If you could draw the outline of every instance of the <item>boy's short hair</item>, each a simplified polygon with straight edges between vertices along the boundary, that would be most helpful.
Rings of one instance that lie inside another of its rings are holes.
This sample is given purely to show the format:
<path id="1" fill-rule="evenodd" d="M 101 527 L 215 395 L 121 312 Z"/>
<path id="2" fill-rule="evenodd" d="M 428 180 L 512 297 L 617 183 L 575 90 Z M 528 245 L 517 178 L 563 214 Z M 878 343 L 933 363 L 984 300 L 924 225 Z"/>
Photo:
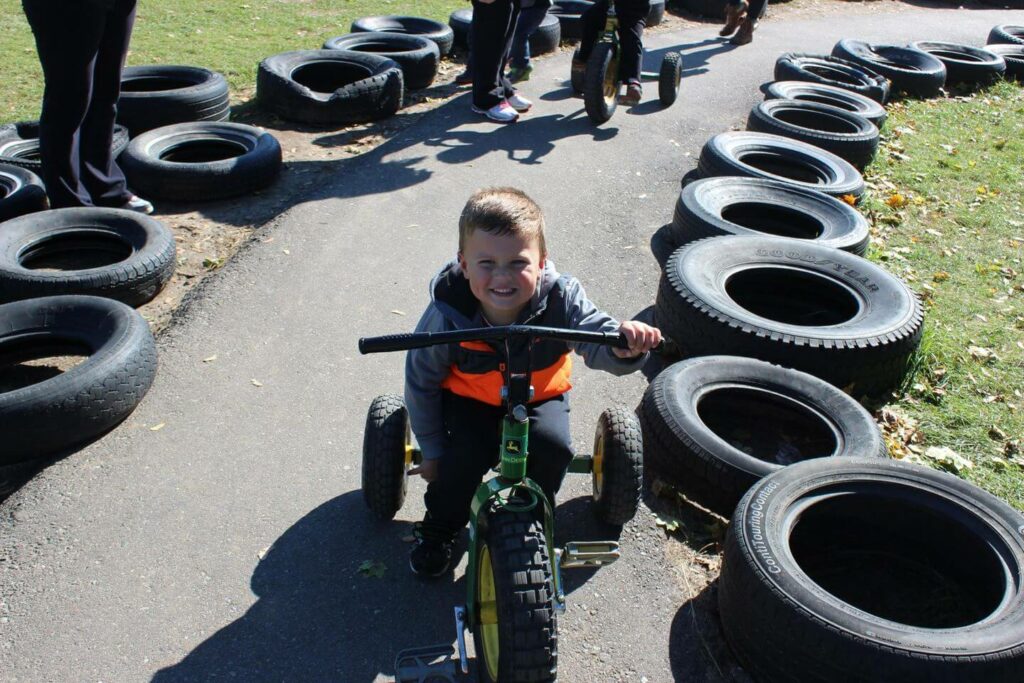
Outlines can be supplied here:
<path id="1" fill-rule="evenodd" d="M 478 190 L 469 199 L 464 207 L 459 220 L 459 252 L 463 251 L 467 238 L 477 229 L 499 236 L 508 234 L 527 239 L 536 239 L 542 257 L 547 255 L 545 239 L 545 224 L 542 210 L 529 196 L 519 189 L 508 187 L 491 187 Z"/>

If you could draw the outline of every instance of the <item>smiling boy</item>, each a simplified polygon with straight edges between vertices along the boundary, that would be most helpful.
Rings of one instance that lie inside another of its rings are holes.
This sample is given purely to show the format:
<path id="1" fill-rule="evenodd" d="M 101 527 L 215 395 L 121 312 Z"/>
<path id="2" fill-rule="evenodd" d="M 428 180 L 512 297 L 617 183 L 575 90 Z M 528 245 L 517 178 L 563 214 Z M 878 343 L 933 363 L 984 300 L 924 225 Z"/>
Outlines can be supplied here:
<path id="1" fill-rule="evenodd" d="M 593 305 L 575 278 L 558 274 L 546 251 L 543 215 L 538 205 L 519 189 L 498 187 L 479 190 L 467 201 L 459 220 L 459 258 L 445 266 L 431 282 L 431 300 L 415 331 L 424 332 L 518 324 L 607 332 L 619 331 L 629 340 L 629 349 L 541 340 L 533 346 L 531 361 L 534 396 L 527 407 L 530 421 L 530 453 L 527 475 L 540 485 L 552 503 L 573 455 L 569 430 L 570 350 L 580 354 L 588 366 L 622 376 L 642 367 L 648 351 L 662 340 L 658 329 L 637 321 L 619 322 Z M 429 481 L 425 499 L 427 513 L 414 532 L 417 542 L 410 555 L 410 566 L 416 575 L 437 577 L 449 568 L 453 540 L 468 521 L 471 497 L 489 468 L 497 464 L 501 415 L 501 359 L 493 348 L 479 342 L 428 347 L 410 351 L 407 355 L 405 396 L 412 428 L 424 456 L 420 466 L 409 471 Z"/>

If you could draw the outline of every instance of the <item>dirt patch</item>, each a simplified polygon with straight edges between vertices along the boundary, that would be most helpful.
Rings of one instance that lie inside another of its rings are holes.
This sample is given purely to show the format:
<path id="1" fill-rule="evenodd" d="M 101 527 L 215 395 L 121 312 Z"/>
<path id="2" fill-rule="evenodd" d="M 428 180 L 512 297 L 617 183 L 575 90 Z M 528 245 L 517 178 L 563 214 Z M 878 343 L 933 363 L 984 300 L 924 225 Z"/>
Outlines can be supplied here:
<path id="1" fill-rule="evenodd" d="M 464 69 L 465 51 L 457 51 L 441 61 L 437 78 L 430 88 L 406 94 L 406 105 L 399 113 L 383 121 L 347 127 L 327 129 L 292 124 L 260 110 L 253 103 L 254 91 L 237 92 L 232 95 L 233 121 L 259 126 L 271 132 L 281 144 L 285 165 L 280 177 L 270 188 L 243 198 L 194 205 L 181 203 L 157 202 L 158 216 L 174 233 L 178 249 L 178 260 L 175 274 L 164 290 L 153 301 L 139 308 L 156 334 L 166 328 L 181 304 L 198 284 L 221 268 L 256 231 L 314 192 L 321 182 L 332 175 L 341 161 L 373 150 L 416 121 L 424 114 L 467 90 L 467 86 L 456 86 L 453 78 Z M 784 20 L 788 17 L 819 16 L 824 12 L 861 13 L 898 12 L 907 6 L 893 0 L 850 2 L 842 0 L 799 0 L 789 3 L 770 5 L 770 21 Z M 659 26 L 647 30 L 651 32 L 672 31 L 720 23 L 670 9 Z M 559 52 L 571 51 L 576 45 L 563 42 Z"/>

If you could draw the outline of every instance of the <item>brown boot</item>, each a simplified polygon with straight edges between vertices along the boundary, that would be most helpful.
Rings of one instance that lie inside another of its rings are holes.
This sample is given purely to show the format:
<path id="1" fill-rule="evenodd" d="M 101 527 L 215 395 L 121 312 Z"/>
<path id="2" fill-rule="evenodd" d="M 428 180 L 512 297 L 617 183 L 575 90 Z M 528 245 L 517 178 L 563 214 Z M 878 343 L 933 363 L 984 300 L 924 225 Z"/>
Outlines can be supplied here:
<path id="1" fill-rule="evenodd" d="M 725 12 L 726 23 L 718 35 L 725 37 L 734 33 L 744 18 L 749 5 L 745 0 L 741 0 L 739 4 L 728 3 L 724 8 Z"/>
<path id="2" fill-rule="evenodd" d="M 730 41 L 734 45 L 744 45 L 750 43 L 752 40 L 752 35 L 756 27 L 756 22 L 747 17 L 743 21 L 739 29 Z"/>

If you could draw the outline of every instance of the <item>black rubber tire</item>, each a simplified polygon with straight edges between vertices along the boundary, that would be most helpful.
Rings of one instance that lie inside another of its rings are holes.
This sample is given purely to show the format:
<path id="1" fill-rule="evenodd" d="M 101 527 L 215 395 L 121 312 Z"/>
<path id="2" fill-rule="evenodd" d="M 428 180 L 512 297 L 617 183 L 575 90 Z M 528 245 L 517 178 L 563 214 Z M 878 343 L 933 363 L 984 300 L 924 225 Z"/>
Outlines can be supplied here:
<path id="1" fill-rule="evenodd" d="M 697 169 L 700 177 L 735 175 L 777 180 L 837 197 L 851 195 L 858 200 L 866 187 L 860 172 L 846 161 L 831 153 L 810 144 L 780 136 L 756 132 L 735 131 L 718 134 L 707 141 L 702 149 Z"/>
<path id="2" fill-rule="evenodd" d="M 194 122 L 171 125 L 150 131 L 134 139 L 123 155 L 121 164 L 132 188 L 147 196 L 183 201 L 203 201 L 244 195 L 266 187 L 274 181 L 281 169 L 281 149 L 277 139 L 262 129 L 242 124 L 226 122 Z"/>
<path id="3" fill-rule="evenodd" d="M 555 681 L 557 671 L 557 617 L 554 607 L 553 564 L 556 560 L 548 547 L 543 528 L 533 512 L 518 512 L 494 510 L 482 517 L 477 544 L 477 568 L 482 571 L 481 558 L 486 550 L 490 558 L 495 592 L 499 654 L 495 676 L 491 675 L 482 644 L 484 640 L 479 616 L 475 619 L 474 640 L 477 650 L 478 680 L 484 683 L 504 683 L 508 681 L 541 682 Z M 478 580 L 476 602 L 481 605 Z"/>
<path id="4" fill-rule="evenodd" d="M 28 215 L 6 222 L 0 232 L 0 303 L 50 295 L 79 294 L 112 298 L 131 306 L 139 306 L 154 298 L 172 276 L 176 263 L 176 247 L 173 234 L 163 223 L 151 217 L 127 210 L 90 207 L 57 209 Z M 98 256 L 103 265 L 93 265 Z"/>
<path id="5" fill-rule="evenodd" d="M 38 120 L 32 120 L 0 125 L 0 163 L 17 166 L 30 170 L 39 175 L 41 171 L 41 163 L 39 155 L 39 129 Z M 122 153 L 129 143 L 129 135 L 127 127 L 115 123 L 112 141 L 112 152 L 115 159 Z"/>
<path id="6" fill-rule="evenodd" d="M 571 41 L 579 41 L 582 36 L 582 26 L 581 15 L 594 3 L 587 0 L 555 0 L 549 10 L 549 14 L 556 16 L 560 23 L 561 39 Z"/>
<path id="7" fill-rule="evenodd" d="M 884 105 L 888 100 L 890 92 L 890 84 L 885 77 L 851 62 L 826 55 L 817 55 L 797 53 L 785 53 L 777 59 L 774 69 L 774 77 L 776 81 L 794 80 L 833 86 L 854 92 L 870 98 Z"/>
<path id="8" fill-rule="evenodd" d="M 997 44 L 1011 44 L 1024 45 L 1024 26 L 1016 25 L 997 25 L 991 29 L 987 41 L 988 45 Z"/>
<path id="9" fill-rule="evenodd" d="M 547 12 L 536 30 L 529 36 L 528 41 L 531 56 L 536 56 L 553 52 L 558 49 L 561 39 L 561 23 L 557 17 Z"/>
<path id="10" fill-rule="evenodd" d="M 650 241 L 650 249 L 659 267 L 663 269 L 665 264 L 671 255 L 680 245 L 677 240 L 673 226 L 670 224 L 665 224 L 656 230 L 652 235 Z"/>
<path id="11" fill-rule="evenodd" d="M 680 246 L 707 237 L 730 235 L 772 236 L 810 242 L 860 255 L 865 253 L 870 239 L 869 224 L 865 217 L 845 202 L 816 191 L 773 180 L 735 176 L 723 176 L 697 180 L 683 189 L 677 199 L 671 229 L 675 243 Z"/>
<path id="12" fill-rule="evenodd" d="M 359 32 L 328 39 L 323 45 L 323 49 L 345 50 L 372 54 L 394 60 L 401 67 L 405 87 L 410 90 L 416 90 L 428 87 L 437 75 L 440 54 L 435 41 L 419 36 L 384 32 Z"/>
<path id="13" fill-rule="evenodd" d="M 1013 44 L 995 44 L 987 46 L 987 49 L 1003 58 L 1006 64 L 1005 78 L 1018 81 L 1024 81 L 1024 44 L 1019 45 Z"/>
<path id="14" fill-rule="evenodd" d="M 577 94 L 582 95 L 585 87 L 585 75 L 576 71 L 570 70 L 570 84 L 573 90 Z M 572 57 L 572 61 L 575 62 L 579 60 L 579 48 L 575 48 Z"/>
<path id="15" fill-rule="evenodd" d="M 37 298 L 0 305 L 0 369 L 6 369 L 26 360 L 73 353 L 88 354 L 86 359 L 67 371 L 31 384 L 0 393 L 0 465 L 10 465 L 56 454 L 102 435 L 127 417 L 135 408 L 151 386 L 157 367 L 156 347 L 148 325 L 141 315 L 125 304 L 106 298 L 82 296 L 57 296 Z"/>
<path id="16" fill-rule="evenodd" d="M 1002 78 L 1006 68 L 1005 60 L 1000 56 L 986 49 L 955 43 L 936 41 L 917 41 L 909 45 L 914 48 L 930 54 L 940 60 L 946 68 L 946 78 L 945 83 L 947 87 L 959 84 L 966 84 L 971 86 L 991 84 Z"/>
<path id="17" fill-rule="evenodd" d="M 667 107 L 672 105 L 677 99 L 682 73 L 682 58 L 680 53 L 672 51 L 665 55 L 660 66 L 658 86 L 659 99 L 662 105 Z"/>
<path id="18" fill-rule="evenodd" d="M 122 72 L 121 91 L 117 106 L 117 121 L 127 127 L 132 138 L 143 132 L 170 124 L 193 121 L 227 121 L 230 115 L 228 83 L 222 74 L 200 67 L 176 65 L 127 66 Z"/>
<path id="19" fill-rule="evenodd" d="M 946 69 L 944 64 L 934 56 L 911 47 L 871 44 L 860 40 L 844 39 L 837 42 L 832 51 L 832 56 L 852 62 L 879 74 L 890 81 L 893 89 L 916 97 L 927 98 L 938 96 L 941 92 L 946 78 Z"/>
<path id="20" fill-rule="evenodd" d="M 858 114 L 872 122 L 879 129 L 884 125 L 887 115 L 884 107 L 876 101 L 868 97 L 849 90 L 829 85 L 797 81 L 776 81 L 768 84 L 765 90 L 765 99 L 790 99 L 814 102 L 834 106 Z"/>
<path id="21" fill-rule="evenodd" d="M 864 117 L 844 109 L 814 102 L 795 100 L 774 99 L 762 101 L 753 107 L 749 115 L 747 126 L 748 130 L 779 135 L 808 143 L 830 152 L 859 168 L 864 168 L 873 160 L 877 152 L 880 136 L 878 128 Z"/>
<path id="22" fill-rule="evenodd" d="M 1019 681 L 1024 667 L 1024 593 L 1018 578 L 1024 573 L 1024 517 L 1000 499 L 953 475 L 898 461 L 861 457 L 801 462 L 774 473 L 752 488 L 737 506 L 726 535 L 717 599 L 724 636 L 745 670 L 758 681 L 847 681 L 853 683 L 893 683 L 910 681 L 1007 683 Z"/>
<path id="23" fill-rule="evenodd" d="M 686 11 L 709 19 L 722 20 L 725 18 L 725 8 L 730 0 L 681 0 L 680 5 Z"/>
<path id="24" fill-rule="evenodd" d="M 412 442 L 407 410 L 402 396 L 395 394 L 386 394 L 375 397 L 368 410 L 363 439 L 361 485 L 364 501 L 373 514 L 381 520 L 392 520 L 404 503 L 408 485 L 406 446 Z"/>
<path id="25" fill-rule="evenodd" d="M 287 120 L 307 123 L 332 125 L 367 122 L 391 116 L 401 107 L 404 95 L 404 82 L 401 69 L 395 61 L 377 55 L 339 50 L 307 50 L 282 53 L 266 58 L 260 63 L 257 76 L 257 100 L 260 106 Z"/>
<path id="26" fill-rule="evenodd" d="M 619 63 L 615 48 L 611 43 L 602 42 L 595 45 L 587 63 L 583 92 L 585 109 L 591 121 L 596 125 L 601 125 L 611 118 L 617 107 L 618 94 L 621 88 L 618 72 Z M 614 78 L 614 86 L 610 82 Z"/>
<path id="27" fill-rule="evenodd" d="M 864 457 L 888 457 L 888 451 L 880 430 L 869 413 L 858 402 L 831 385 L 808 374 L 758 360 L 731 356 L 705 356 L 677 362 L 659 373 L 646 390 L 640 407 L 648 471 L 685 493 L 692 500 L 728 518 L 745 492 L 760 479 L 797 461 L 815 458 L 859 456 Z"/>
<path id="28" fill-rule="evenodd" d="M 469 31 L 472 23 L 473 9 L 471 7 L 454 10 L 449 16 L 448 25 L 453 30 L 453 46 L 468 50 L 469 48 Z"/>
<path id="29" fill-rule="evenodd" d="M 48 205 L 47 196 L 42 181 L 35 173 L 22 167 L 5 164 L 0 164 L 0 222 L 30 213 L 45 210 Z M 4 231 L 0 231 L 1 239 Z"/>
<path id="30" fill-rule="evenodd" d="M 680 247 L 664 266 L 656 301 L 656 316 L 660 329 L 678 344 L 686 357 L 715 354 L 751 357 L 803 371 L 830 382 L 858 398 L 882 396 L 898 386 L 908 370 L 908 361 L 921 340 L 923 315 L 919 300 L 906 284 L 882 268 L 858 256 L 812 243 L 757 236 L 724 236 L 705 239 Z"/>
<path id="31" fill-rule="evenodd" d="M 603 522 L 613 525 L 624 525 L 634 517 L 640 500 L 643 476 L 643 437 L 639 422 L 634 413 L 622 407 L 606 409 L 600 416 L 596 430 L 593 455 L 592 488 L 595 515 Z"/>
<path id="32" fill-rule="evenodd" d="M 446 56 L 451 50 L 454 37 L 451 27 L 443 23 L 430 19 L 418 17 L 397 15 L 384 15 L 364 17 L 353 21 L 350 31 L 354 33 L 359 32 L 382 32 L 397 33 L 420 36 L 431 40 L 438 46 L 440 56 Z"/>
<path id="33" fill-rule="evenodd" d="M 650 0 L 648 13 L 645 20 L 645 25 L 647 28 L 659 25 L 662 21 L 665 13 L 666 5 L 665 0 Z"/>

